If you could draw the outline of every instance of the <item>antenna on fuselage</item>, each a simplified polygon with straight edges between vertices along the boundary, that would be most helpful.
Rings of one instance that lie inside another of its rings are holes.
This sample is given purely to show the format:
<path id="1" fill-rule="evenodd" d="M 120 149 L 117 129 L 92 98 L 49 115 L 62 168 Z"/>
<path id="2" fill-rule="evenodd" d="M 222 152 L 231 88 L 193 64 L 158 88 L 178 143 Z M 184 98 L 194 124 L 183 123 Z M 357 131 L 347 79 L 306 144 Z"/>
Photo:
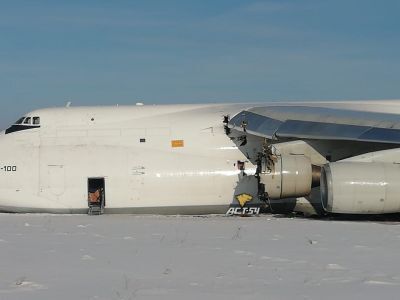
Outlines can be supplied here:
<path id="1" fill-rule="evenodd" d="M 65 107 L 68 108 L 71 106 L 72 102 L 70 101 L 67 102 Z"/>

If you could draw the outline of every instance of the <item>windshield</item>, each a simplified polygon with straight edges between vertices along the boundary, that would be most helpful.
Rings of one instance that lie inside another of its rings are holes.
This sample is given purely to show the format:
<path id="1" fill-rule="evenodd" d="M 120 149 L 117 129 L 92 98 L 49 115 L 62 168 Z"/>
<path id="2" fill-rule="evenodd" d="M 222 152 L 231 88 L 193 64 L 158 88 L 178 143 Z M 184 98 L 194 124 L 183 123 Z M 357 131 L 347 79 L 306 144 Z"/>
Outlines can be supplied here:
<path id="1" fill-rule="evenodd" d="M 28 117 L 23 117 L 19 119 L 13 124 L 5 131 L 6 134 L 10 134 L 16 132 L 27 130 L 30 130 L 40 128 L 41 118 L 38 116 L 30 116 Z"/>
<path id="2" fill-rule="evenodd" d="M 26 117 L 23 117 L 19 119 L 14 123 L 17 124 L 22 124 L 25 118 Z"/>

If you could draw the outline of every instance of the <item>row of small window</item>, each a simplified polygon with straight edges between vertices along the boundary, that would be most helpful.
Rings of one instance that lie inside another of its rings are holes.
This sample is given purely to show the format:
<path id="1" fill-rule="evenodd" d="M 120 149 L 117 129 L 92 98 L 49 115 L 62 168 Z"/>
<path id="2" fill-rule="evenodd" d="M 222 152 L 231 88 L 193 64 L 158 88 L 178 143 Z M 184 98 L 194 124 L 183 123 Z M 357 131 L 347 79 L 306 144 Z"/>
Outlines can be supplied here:
<path id="1" fill-rule="evenodd" d="M 14 124 L 21 125 L 21 124 L 28 125 L 40 125 L 40 117 L 24 117 L 20 119 Z"/>

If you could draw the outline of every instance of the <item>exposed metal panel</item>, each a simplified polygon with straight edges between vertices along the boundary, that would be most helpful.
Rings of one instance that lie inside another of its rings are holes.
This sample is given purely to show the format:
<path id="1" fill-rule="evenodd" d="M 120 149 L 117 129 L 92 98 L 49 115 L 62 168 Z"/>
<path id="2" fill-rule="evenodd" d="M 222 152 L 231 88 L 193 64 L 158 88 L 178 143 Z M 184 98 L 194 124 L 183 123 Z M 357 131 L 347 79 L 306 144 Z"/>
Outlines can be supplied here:
<path id="1" fill-rule="evenodd" d="M 229 122 L 229 126 L 233 128 L 241 126 L 242 122 L 246 120 L 246 114 L 249 112 L 243 111 L 234 116 Z"/>
<path id="2" fill-rule="evenodd" d="M 245 110 L 234 116 L 229 123 L 229 127 L 242 131 L 246 130 L 249 134 L 270 138 L 278 137 L 304 139 L 327 140 L 346 140 L 370 142 L 400 144 L 400 116 L 395 114 L 354 111 L 350 110 L 326 108 L 322 107 L 292 106 L 266 106 L 264 107 L 255 107 Z"/>
<path id="3" fill-rule="evenodd" d="M 293 120 L 328 123 L 334 123 L 352 125 L 385 128 L 391 128 L 400 129 L 400 118 L 398 114 L 381 113 L 358 111 L 351 110 L 320 107 L 300 106 L 267 106 L 263 107 L 254 107 L 249 109 L 248 111 L 263 116 L 272 118 L 283 122 L 287 120 Z"/>
<path id="4" fill-rule="evenodd" d="M 339 139 L 354 140 L 358 139 L 361 134 L 370 129 L 370 127 L 350 125 L 315 122 L 302 121 L 292 120 L 288 120 L 281 125 L 275 134 L 279 137 L 294 137 L 301 138 L 324 139 Z"/>
<path id="5" fill-rule="evenodd" d="M 269 119 L 261 124 L 257 129 L 258 130 L 267 134 L 271 136 L 273 136 L 278 128 L 282 125 L 282 122 L 269 118 Z"/>
<path id="6" fill-rule="evenodd" d="M 359 138 L 359 140 L 366 141 L 376 142 L 389 143 L 400 143 L 400 130 L 396 129 L 382 128 L 373 128 L 362 134 Z"/>
<path id="7" fill-rule="evenodd" d="M 259 115 L 251 112 L 243 111 L 232 118 L 229 123 L 230 127 L 237 129 L 242 128 L 244 123 L 246 130 L 251 132 L 258 133 L 262 134 L 263 136 L 272 137 L 276 131 L 282 123 L 281 121 L 268 117 Z"/>

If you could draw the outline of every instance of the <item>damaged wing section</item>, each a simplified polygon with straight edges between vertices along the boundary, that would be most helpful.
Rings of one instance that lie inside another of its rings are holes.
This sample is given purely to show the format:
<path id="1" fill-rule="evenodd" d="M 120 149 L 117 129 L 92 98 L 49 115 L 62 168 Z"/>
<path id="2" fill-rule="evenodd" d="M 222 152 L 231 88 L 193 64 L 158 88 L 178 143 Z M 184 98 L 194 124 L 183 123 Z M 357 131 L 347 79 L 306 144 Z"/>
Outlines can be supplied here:
<path id="1" fill-rule="evenodd" d="M 269 106 L 267 107 L 255 107 L 241 112 L 234 116 L 228 123 L 228 128 L 264 137 L 270 139 L 289 138 L 327 140 L 347 140 L 365 142 L 387 143 L 400 144 L 400 121 L 398 115 L 392 114 L 354 111 L 339 109 L 314 107 L 294 106 Z"/>

